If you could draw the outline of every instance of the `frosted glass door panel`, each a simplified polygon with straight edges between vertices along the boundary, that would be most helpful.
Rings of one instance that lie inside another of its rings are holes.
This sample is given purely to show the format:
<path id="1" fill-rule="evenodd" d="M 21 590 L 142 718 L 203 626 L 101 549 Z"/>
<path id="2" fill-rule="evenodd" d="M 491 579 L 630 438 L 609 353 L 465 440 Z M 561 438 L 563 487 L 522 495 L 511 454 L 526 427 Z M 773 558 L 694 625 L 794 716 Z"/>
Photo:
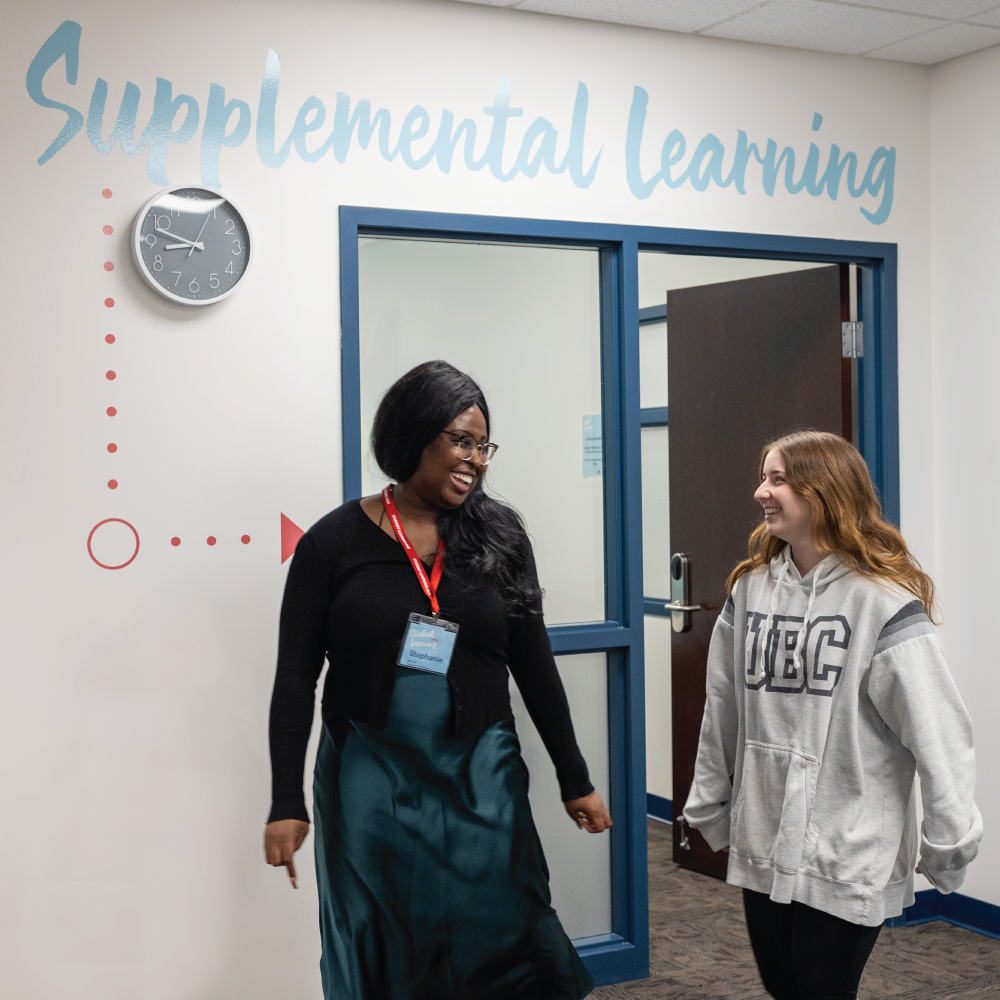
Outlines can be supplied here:
<path id="1" fill-rule="evenodd" d="M 611 933 L 611 875 L 610 832 L 591 834 L 577 828 L 564 810 L 554 768 L 515 684 L 510 681 L 511 698 L 523 756 L 530 775 L 529 796 L 532 812 L 549 867 L 552 902 L 568 935 L 575 938 Z M 589 768 L 591 781 L 607 804 L 609 800 L 608 709 L 607 653 L 560 655 L 556 660 L 569 702 L 578 743 Z"/>
<path id="2" fill-rule="evenodd" d="M 364 238 L 359 241 L 361 400 L 364 494 L 376 493 L 385 482 L 370 453 L 368 439 L 375 411 L 384 393 L 399 376 L 426 360 L 444 359 L 472 376 L 482 386 L 491 410 L 491 439 L 501 445 L 484 484 L 520 511 L 532 536 L 548 624 L 605 619 L 603 478 L 583 462 L 585 417 L 600 428 L 601 386 L 598 252 L 586 250 Z"/>

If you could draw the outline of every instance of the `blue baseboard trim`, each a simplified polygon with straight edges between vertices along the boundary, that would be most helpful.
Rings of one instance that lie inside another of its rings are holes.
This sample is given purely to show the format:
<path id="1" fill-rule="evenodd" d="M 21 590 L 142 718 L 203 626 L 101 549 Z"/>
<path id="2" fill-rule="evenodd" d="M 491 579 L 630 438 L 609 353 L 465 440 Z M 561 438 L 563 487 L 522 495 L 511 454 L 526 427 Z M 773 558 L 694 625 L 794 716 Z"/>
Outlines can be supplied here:
<path id="1" fill-rule="evenodd" d="M 891 927 L 913 926 L 934 921 L 943 921 L 1000 940 L 1000 907 L 957 893 L 945 895 L 933 889 L 916 892 L 914 905 L 906 909 L 901 916 L 888 919 L 884 925 Z"/>
<path id="2" fill-rule="evenodd" d="M 647 792 L 647 815 L 658 820 L 665 822 L 672 823 L 673 810 L 672 809 L 672 800 Z"/>

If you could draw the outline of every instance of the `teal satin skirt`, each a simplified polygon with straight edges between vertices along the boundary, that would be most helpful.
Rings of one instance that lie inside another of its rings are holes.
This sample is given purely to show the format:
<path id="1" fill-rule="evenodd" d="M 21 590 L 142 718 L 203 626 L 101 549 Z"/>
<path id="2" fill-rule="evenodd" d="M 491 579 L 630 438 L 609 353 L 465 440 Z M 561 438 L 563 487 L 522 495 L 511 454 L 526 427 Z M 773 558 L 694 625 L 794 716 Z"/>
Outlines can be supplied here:
<path id="1" fill-rule="evenodd" d="M 512 719 L 504 720 L 478 735 L 460 738 L 452 735 L 450 695 L 445 677 L 398 667 L 387 728 L 378 731 L 352 720 L 338 741 L 324 725 L 315 769 L 314 796 L 316 864 L 319 890 L 323 989 L 327 1000 L 581 1000 L 594 984 L 551 907 L 547 867 L 528 803 L 528 776 Z"/>

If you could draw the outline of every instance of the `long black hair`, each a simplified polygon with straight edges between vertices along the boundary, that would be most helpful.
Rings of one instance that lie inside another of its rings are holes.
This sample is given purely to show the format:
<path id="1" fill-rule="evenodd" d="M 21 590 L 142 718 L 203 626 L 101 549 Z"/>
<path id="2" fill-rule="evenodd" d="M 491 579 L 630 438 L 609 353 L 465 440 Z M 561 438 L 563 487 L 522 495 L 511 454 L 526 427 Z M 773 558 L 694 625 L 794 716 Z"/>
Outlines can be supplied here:
<path id="1" fill-rule="evenodd" d="M 376 461 L 386 476 L 398 482 L 407 482 L 416 472 L 425 448 L 459 415 L 474 405 L 480 407 L 489 433 L 490 421 L 488 404 L 480 386 L 469 376 L 443 360 L 433 360 L 417 366 L 401 377 L 385 394 L 376 413 L 371 435 L 371 447 Z M 486 471 L 480 474 L 466 500 L 460 506 L 441 515 L 439 526 L 446 549 L 446 562 L 465 571 L 473 578 L 485 579 L 499 590 L 512 614 L 523 615 L 537 612 L 540 592 L 534 570 L 530 544 L 522 519 L 515 509 L 489 495 L 482 486 Z"/>

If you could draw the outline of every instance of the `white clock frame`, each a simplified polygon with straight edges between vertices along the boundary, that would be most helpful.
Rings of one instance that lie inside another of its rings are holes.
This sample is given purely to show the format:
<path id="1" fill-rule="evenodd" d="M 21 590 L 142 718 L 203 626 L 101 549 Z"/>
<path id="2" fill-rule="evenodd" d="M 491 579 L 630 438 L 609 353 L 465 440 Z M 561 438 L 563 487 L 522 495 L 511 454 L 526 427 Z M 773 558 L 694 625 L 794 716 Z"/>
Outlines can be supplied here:
<path id="1" fill-rule="evenodd" d="M 139 272 L 148 285 L 161 295 L 171 301 L 188 306 L 207 306 L 222 301 L 242 287 L 251 269 L 255 254 L 256 241 L 249 221 L 241 206 L 230 196 L 201 183 L 184 183 L 162 189 L 145 203 L 138 213 L 133 223 L 131 243 L 133 260 Z M 142 224 L 150 208 L 164 196 L 176 192 L 193 188 L 203 190 L 222 198 L 231 205 L 243 221 L 249 241 L 249 248 L 246 265 L 239 279 L 231 288 L 219 295 L 210 299 L 194 300 L 179 296 L 165 288 L 149 273 L 140 251 L 140 233 Z"/>

